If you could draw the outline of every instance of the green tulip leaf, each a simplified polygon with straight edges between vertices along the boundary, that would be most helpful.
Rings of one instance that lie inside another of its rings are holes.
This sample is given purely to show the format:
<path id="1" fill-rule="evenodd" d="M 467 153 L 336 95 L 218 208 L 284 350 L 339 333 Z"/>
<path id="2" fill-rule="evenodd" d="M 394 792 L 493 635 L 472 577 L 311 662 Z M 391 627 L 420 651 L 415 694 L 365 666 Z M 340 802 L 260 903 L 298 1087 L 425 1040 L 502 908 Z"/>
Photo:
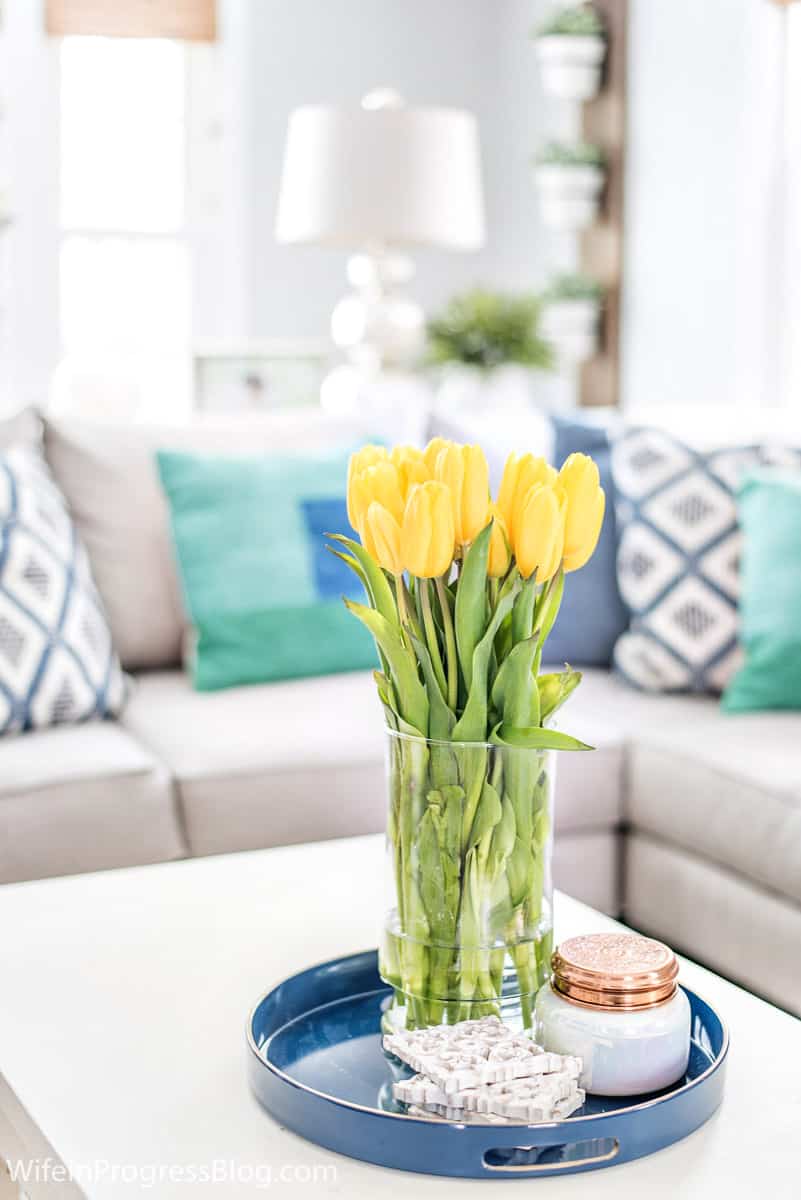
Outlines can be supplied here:
<path id="1" fill-rule="evenodd" d="M 504 708 L 506 692 L 506 687 L 509 677 L 509 661 L 510 655 L 508 654 L 502 660 L 492 685 L 491 692 L 491 702 L 494 709 L 502 714 Z"/>
<path id="2" fill-rule="evenodd" d="M 455 628 L 458 656 L 468 696 L 472 686 L 474 653 L 484 630 L 486 618 L 486 581 L 492 526 L 491 522 L 480 533 L 467 551 L 463 562 L 456 593 L 455 612 Z"/>
<path id="3" fill-rule="evenodd" d="M 353 572 L 357 576 L 364 587 L 367 594 L 367 598 L 372 602 L 367 577 L 358 560 L 353 556 L 337 549 L 327 543 L 325 549 L 346 564 Z"/>
<path id="4" fill-rule="evenodd" d="M 500 598 L 485 633 L 476 646 L 473 655 L 472 682 L 463 714 L 453 730 L 453 741 L 477 742 L 486 739 L 487 730 L 488 692 L 488 669 L 495 636 L 501 623 L 512 608 L 516 597 L 516 587 Z"/>
<path id="5" fill-rule="evenodd" d="M 355 540 L 339 534 L 328 534 L 330 539 L 346 546 L 353 558 L 357 560 L 363 573 L 365 585 L 372 606 L 392 625 L 399 626 L 399 619 L 394 595 L 386 575 L 363 546 Z M 331 551 L 336 554 L 339 552 L 330 547 Z"/>
<path id="6" fill-rule="evenodd" d="M 428 735 L 429 706 L 427 692 L 418 675 L 416 659 L 403 641 L 399 629 L 388 621 L 376 610 L 345 599 L 346 607 L 368 628 L 388 662 L 399 705 L 400 716 L 412 726 L 419 736 L 424 737 Z"/>
<path id="7" fill-rule="evenodd" d="M 445 701 L 436 678 L 428 649 L 421 640 L 412 634 L 411 639 L 418 658 L 425 682 L 429 701 L 429 737 L 435 742 L 449 742 L 457 719 Z M 446 745 L 434 745 L 430 747 L 432 780 L 440 787 L 458 783 L 459 774 L 457 761 L 452 750 Z"/>
<path id="8" fill-rule="evenodd" d="M 420 822 L 415 840 L 415 844 L 419 865 L 420 893 L 432 935 L 446 942 L 454 940 L 456 922 L 456 913 L 453 907 L 453 892 L 452 888 L 453 868 L 447 856 L 442 854 L 442 819 L 437 808 L 433 806 L 427 809 Z"/>
<path id="9" fill-rule="evenodd" d="M 494 828 L 489 858 L 490 870 L 493 878 L 497 879 L 514 847 L 516 828 L 514 809 L 509 796 L 503 796 L 501 818 Z"/>
<path id="10" fill-rule="evenodd" d="M 450 740 L 457 719 L 443 698 L 428 648 L 417 636 L 411 633 L 411 640 L 425 680 L 430 708 L 429 725 L 429 737 L 435 740 Z"/>
<path id="11" fill-rule="evenodd" d="M 587 751 L 595 749 L 580 740 L 555 730 L 539 727 L 517 727 L 500 724 L 493 730 L 490 740 L 496 744 L 515 748 L 546 749 L 577 751 Z"/>
<path id="12" fill-rule="evenodd" d="M 467 846 L 468 851 L 480 843 L 483 837 L 494 829 L 502 819 L 502 803 L 496 789 L 486 780 L 483 785 L 480 801 L 473 822 L 468 839 Z"/>
<path id="13" fill-rule="evenodd" d="M 389 681 L 381 671 L 374 671 L 373 676 L 384 712 L 388 728 L 397 731 L 398 727 L 398 719 L 393 692 Z"/>
<path id="14" fill-rule="evenodd" d="M 544 722 L 562 706 L 582 680 L 582 673 L 567 667 L 566 671 L 539 675 L 536 681 L 540 699 L 540 721 Z"/>
<path id="15" fill-rule="evenodd" d="M 502 711 L 504 724 L 515 727 L 539 726 L 540 720 L 539 691 L 532 670 L 538 649 L 538 638 L 529 637 L 515 645 L 504 664 L 505 676 Z M 493 691 L 493 702 L 496 697 Z"/>
<path id="16" fill-rule="evenodd" d="M 515 603 L 512 615 L 512 641 L 515 645 L 531 637 L 533 625 L 535 604 L 537 597 L 536 577 L 533 575 L 524 582 Z"/>
<path id="17" fill-rule="evenodd" d="M 530 892 L 534 873 L 534 862 L 530 847 L 523 838 L 516 834 L 511 852 L 506 862 L 506 870 L 508 878 L 510 898 L 512 905 L 516 907 L 521 904 Z"/>
<path id="18" fill-rule="evenodd" d="M 552 629 L 560 608 L 564 589 L 565 578 L 564 570 L 560 567 L 556 576 L 552 579 L 540 598 L 535 618 L 535 631 L 539 636 L 540 645 L 544 644 Z"/>

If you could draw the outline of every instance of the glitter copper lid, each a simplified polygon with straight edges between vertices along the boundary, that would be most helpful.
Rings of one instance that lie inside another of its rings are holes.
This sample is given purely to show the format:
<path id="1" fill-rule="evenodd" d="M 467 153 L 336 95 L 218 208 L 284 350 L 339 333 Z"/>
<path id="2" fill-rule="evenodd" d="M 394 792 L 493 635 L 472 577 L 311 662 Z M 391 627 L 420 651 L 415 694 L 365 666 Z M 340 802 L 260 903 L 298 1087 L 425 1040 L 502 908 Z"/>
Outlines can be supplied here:
<path id="1" fill-rule="evenodd" d="M 652 1007 L 672 997 L 677 989 L 678 964 L 674 953 L 663 943 L 634 934 L 612 933 L 588 935 L 572 938 L 562 943 L 552 956 L 552 988 L 571 1001 L 593 1007 L 608 1009 L 639 1009 Z"/>

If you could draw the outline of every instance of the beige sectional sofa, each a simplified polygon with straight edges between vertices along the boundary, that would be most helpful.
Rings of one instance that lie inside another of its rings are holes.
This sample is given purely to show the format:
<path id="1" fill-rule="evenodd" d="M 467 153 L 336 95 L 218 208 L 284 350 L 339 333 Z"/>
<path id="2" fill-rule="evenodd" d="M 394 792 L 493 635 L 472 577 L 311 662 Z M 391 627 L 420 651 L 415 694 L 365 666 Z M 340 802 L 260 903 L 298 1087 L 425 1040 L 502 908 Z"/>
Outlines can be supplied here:
<path id="1" fill-rule="evenodd" d="M 72 424 L 46 425 L 45 455 L 72 508 L 89 552 L 123 663 L 132 675 L 131 697 L 120 720 L 6 738 L 0 745 L 0 883 L 379 830 L 384 822 L 383 741 L 380 712 L 369 672 L 199 694 L 193 691 L 179 664 L 183 621 L 164 508 L 151 459 L 154 445 L 206 447 L 235 453 L 359 435 L 306 414 L 241 427 L 119 431 Z M 722 715 L 714 698 L 647 695 L 633 691 L 608 672 L 592 670 L 565 710 L 563 727 L 599 747 L 594 754 L 562 754 L 558 768 L 555 864 L 556 885 L 598 907 L 617 914 L 797 1013 L 801 1013 L 801 716 L 794 714 Z M 20 432 L 0 427 L 0 445 Z"/>

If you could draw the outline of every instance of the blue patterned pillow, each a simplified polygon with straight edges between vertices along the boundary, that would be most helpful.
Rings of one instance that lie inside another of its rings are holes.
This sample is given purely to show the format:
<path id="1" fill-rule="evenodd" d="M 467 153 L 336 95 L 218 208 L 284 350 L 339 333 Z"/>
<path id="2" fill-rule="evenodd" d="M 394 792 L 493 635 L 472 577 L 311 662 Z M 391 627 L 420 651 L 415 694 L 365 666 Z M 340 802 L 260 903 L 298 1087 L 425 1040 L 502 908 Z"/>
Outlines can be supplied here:
<path id="1" fill-rule="evenodd" d="M 86 557 L 64 502 L 37 450 L 17 445 L 0 455 L 0 735 L 117 714 L 124 700 L 125 684 Z"/>
<path id="2" fill-rule="evenodd" d="M 721 692 L 742 660 L 737 640 L 738 618 L 740 538 L 734 492 L 743 473 L 767 462 L 800 463 L 797 451 L 767 451 L 755 446 L 719 449 L 706 453 L 697 452 L 661 430 L 633 428 L 615 440 L 612 459 L 617 503 L 618 545 L 618 577 L 621 595 L 630 612 L 630 628 L 616 642 L 613 661 L 620 674 L 637 687 L 662 691 Z"/>
<path id="3" fill-rule="evenodd" d="M 620 597 L 616 569 L 617 542 L 610 444 L 607 429 L 600 425 L 553 414 L 551 418 L 554 434 L 553 462 L 558 466 L 572 453 L 579 452 L 591 455 L 598 465 L 601 483 L 606 493 L 606 511 L 597 547 L 588 564 L 568 577 L 560 611 L 547 643 L 546 653 L 550 662 L 566 662 L 576 666 L 609 667 L 617 639 L 628 626 L 628 612 Z"/>

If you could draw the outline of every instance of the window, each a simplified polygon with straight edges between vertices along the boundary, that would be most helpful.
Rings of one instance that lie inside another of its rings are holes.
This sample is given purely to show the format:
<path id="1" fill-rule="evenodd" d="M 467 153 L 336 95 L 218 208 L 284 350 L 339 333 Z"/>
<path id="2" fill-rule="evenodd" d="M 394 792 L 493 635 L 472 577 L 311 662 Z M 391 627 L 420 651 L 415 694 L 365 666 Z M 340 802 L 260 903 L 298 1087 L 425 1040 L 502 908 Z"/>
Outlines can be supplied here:
<path id="1" fill-rule="evenodd" d="M 157 399 L 152 393 L 186 387 L 191 334 L 191 267 L 186 215 L 187 139 L 187 50 L 182 43 L 161 39 L 66 37 L 60 47 L 60 331 L 63 356 L 71 363 L 109 365 L 138 393 L 138 407 L 151 407 Z"/>

